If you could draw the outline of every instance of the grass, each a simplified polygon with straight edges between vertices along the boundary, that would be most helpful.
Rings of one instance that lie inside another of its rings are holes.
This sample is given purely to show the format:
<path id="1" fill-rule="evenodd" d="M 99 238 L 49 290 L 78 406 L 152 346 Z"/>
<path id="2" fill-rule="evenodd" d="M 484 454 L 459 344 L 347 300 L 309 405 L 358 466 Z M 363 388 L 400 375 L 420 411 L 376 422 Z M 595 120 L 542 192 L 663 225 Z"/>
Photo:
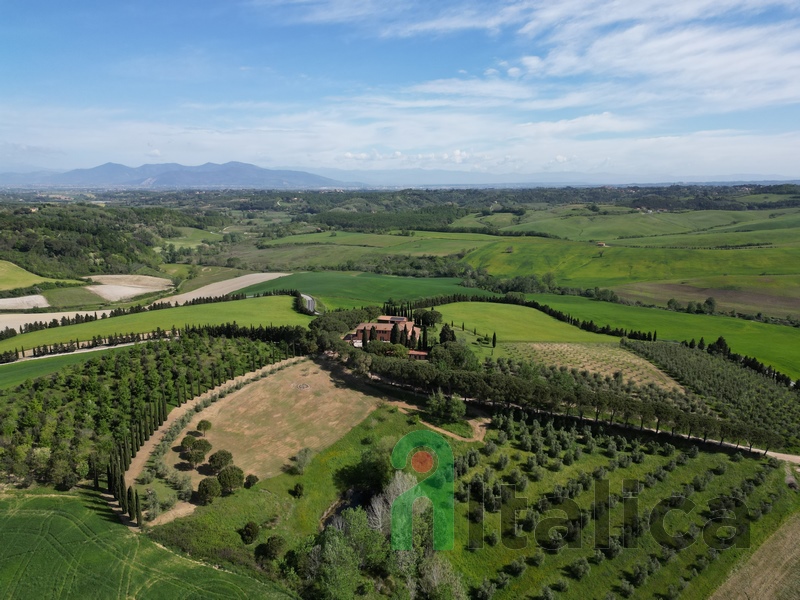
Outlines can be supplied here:
<path id="1" fill-rule="evenodd" d="M 755 248 L 730 250 L 716 250 L 660 248 L 632 248 L 613 245 L 607 248 L 599 248 L 590 243 L 540 238 L 500 238 L 500 241 L 484 245 L 468 254 L 465 259 L 474 267 L 483 268 L 495 275 L 502 276 L 553 273 L 560 285 L 583 287 L 610 287 L 643 281 L 655 281 L 714 276 L 722 274 L 735 275 L 798 275 L 800 260 L 800 247 Z"/>
<path id="2" fill-rule="evenodd" d="M 453 324 L 457 337 L 462 335 L 461 328 L 462 321 L 469 332 L 477 329 L 478 335 L 491 335 L 496 332 L 498 343 L 523 342 L 569 342 L 592 343 L 605 342 L 611 344 L 619 342 L 617 338 L 587 332 L 552 318 L 537 310 L 521 306 L 478 302 L 465 302 L 444 305 L 435 308 L 443 314 L 443 322 Z"/>
<path id="3" fill-rule="evenodd" d="M 100 320 L 88 323 L 44 330 L 16 336 L 0 342 L 0 351 L 23 347 L 29 349 L 35 346 L 73 340 L 88 340 L 95 336 L 106 336 L 112 334 L 151 332 L 157 328 L 166 329 L 187 325 L 220 324 L 234 321 L 240 325 L 307 325 L 312 318 L 293 311 L 293 297 L 279 296 L 175 308 L 142 313 Z"/>
<path id="4" fill-rule="evenodd" d="M 115 352 L 114 348 L 92 352 L 86 352 L 69 354 L 0 365 L 0 389 L 15 387 L 28 379 L 33 379 L 53 373 L 68 365 L 80 364 L 94 358 L 98 358 L 109 352 Z"/>
<path id="5" fill-rule="evenodd" d="M 390 298 L 396 301 L 417 299 L 426 297 L 451 294 L 478 293 L 491 294 L 482 290 L 468 289 L 459 285 L 461 280 L 454 278 L 422 278 L 389 276 L 370 273 L 348 272 L 311 272 L 295 274 L 246 288 L 242 292 L 250 294 L 276 289 L 297 289 L 321 300 L 326 307 L 330 309 L 358 307 L 372 305 L 381 305 Z"/>
<path id="6" fill-rule="evenodd" d="M 621 237 L 673 234 L 685 234 L 700 230 L 733 225 L 758 219 L 760 214 L 741 211 L 696 211 L 661 213 L 651 213 L 635 211 L 607 215 L 592 213 L 581 206 L 572 206 L 561 210 L 528 212 L 523 218 L 521 223 L 503 228 L 509 231 L 537 231 L 549 233 L 567 239 L 581 241 L 617 239 Z"/>
<path id="7" fill-rule="evenodd" d="M 387 254 L 397 254 L 413 256 L 431 255 L 444 256 L 468 251 L 489 243 L 496 239 L 489 236 L 428 232 L 415 232 L 414 236 L 341 232 L 324 232 L 295 235 L 273 240 L 258 240 L 265 248 L 257 249 L 251 239 L 231 247 L 230 255 L 253 268 L 264 270 L 304 270 L 316 267 L 330 267 L 344 265 L 351 261 L 355 264 L 362 259 L 375 260 Z"/>
<path id="8" fill-rule="evenodd" d="M 0 595 L 5 598 L 27 599 L 54 598 L 119 598 L 147 597 L 168 599 L 205 598 L 294 598 L 271 583 L 262 583 L 250 578 L 216 569 L 180 557 L 158 546 L 145 536 L 133 533 L 123 526 L 98 493 L 84 491 L 57 494 L 49 490 L 36 490 L 31 492 L 7 492 L 0 496 L 0 536 L 3 540 L 0 550 Z"/>
<path id="9" fill-rule="evenodd" d="M 657 331 L 659 340 L 673 340 L 678 341 L 704 338 L 707 344 L 723 335 L 734 352 L 755 357 L 794 378 L 800 377 L 800 329 L 723 316 L 697 315 L 600 302 L 580 297 L 543 294 L 530 296 L 552 307 L 584 320 L 592 320 L 598 324 L 607 324 L 628 329 Z"/>
<path id="10" fill-rule="evenodd" d="M 0 290 L 9 290 L 28 287 L 44 282 L 54 282 L 58 280 L 38 276 L 8 261 L 0 260 Z"/>
<path id="11" fill-rule="evenodd" d="M 92 292 L 82 287 L 72 287 L 70 288 L 57 288 L 43 291 L 42 294 L 48 301 L 51 307 L 56 309 L 75 308 L 82 308 L 87 309 L 93 307 L 98 307 L 108 302 Z"/>
<path id="12" fill-rule="evenodd" d="M 221 234 L 195 228 L 189 227 L 178 227 L 182 234 L 180 237 L 164 239 L 164 245 L 168 244 L 172 244 L 177 248 L 194 248 L 202 244 L 206 240 L 213 242 L 221 240 L 223 236 Z"/>
<path id="13" fill-rule="evenodd" d="M 188 264 L 166 264 L 161 267 L 165 273 L 172 277 L 178 276 L 184 279 L 179 288 L 175 293 L 183 293 L 195 290 L 207 285 L 234 278 L 238 276 L 251 273 L 253 271 L 225 267 L 209 266 L 198 266 L 198 275 L 191 279 L 187 279 L 190 267 Z"/>
<path id="14" fill-rule="evenodd" d="M 187 432 L 193 430 L 201 418 L 212 422 L 213 427 L 205 436 L 215 450 L 224 449 L 232 453 L 235 463 L 247 473 L 253 473 L 262 479 L 280 474 L 282 467 L 290 463 L 290 458 L 306 446 L 316 453 L 331 445 L 364 419 L 376 406 L 376 397 L 336 384 L 341 380 L 312 362 L 304 362 L 284 369 L 259 382 L 253 383 L 219 401 L 196 416 L 187 427 Z M 177 451 L 167 454 L 167 462 L 173 464 L 181 462 Z M 196 471 L 192 471 L 195 487 L 203 476 Z"/>

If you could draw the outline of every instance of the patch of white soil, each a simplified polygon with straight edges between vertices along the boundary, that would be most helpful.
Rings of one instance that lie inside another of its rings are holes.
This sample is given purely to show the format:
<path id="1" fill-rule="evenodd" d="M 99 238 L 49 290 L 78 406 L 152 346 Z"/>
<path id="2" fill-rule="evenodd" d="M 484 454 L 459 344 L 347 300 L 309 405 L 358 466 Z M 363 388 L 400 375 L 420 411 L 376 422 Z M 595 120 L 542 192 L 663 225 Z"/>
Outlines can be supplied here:
<path id="1" fill-rule="evenodd" d="M 34 308 L 40 308 L 49 307 L 50 305 L 47 300 L 43 295 L 30 295 L 21 297 L 0 299 L 0 310 L 24 310 Z"/>

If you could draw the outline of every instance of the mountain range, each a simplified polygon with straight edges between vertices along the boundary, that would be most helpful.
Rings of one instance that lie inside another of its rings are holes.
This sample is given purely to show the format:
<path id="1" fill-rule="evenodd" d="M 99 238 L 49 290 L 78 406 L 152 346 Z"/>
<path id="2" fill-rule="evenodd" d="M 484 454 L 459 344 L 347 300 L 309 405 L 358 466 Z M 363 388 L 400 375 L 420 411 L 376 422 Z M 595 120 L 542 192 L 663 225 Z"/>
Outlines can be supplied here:
<path id="1" fill-rule="evenodd" d="M 199 166 L 186 166 L 174 163 L 148 164 L 134 168 L 114 163 L 107 163 L 90 169 L 77 169 L 62 173 L 43 172 L 23 173 L 0 173 L 0 186 L 15 187 L 41 186 L 75 188 L 219 188 L 224 187 L 274 189 L 296 189 L 341 187 L 346 184 L 329 178 L 302 171 L 265 169 L 254 165 L 238 162 L 229 162 L 224 164 L 207 163 Z"/>
<path id="2" fill-rule="evenodd" d="M 370 170 L 342 170 L 327 168 L 316 168 L 313 173 L 294 167 L 268 169 L 241 162 L 230 162 L 223 164 L 208 163 L 198 166 L 185 166 L 177 163 L 147 164 L 134 168 L 110 162 L 93 168 L 72 170 L 66 172 L 40 171 L 21 173 L 0 173 L 0 187 L 15 188 L 76 188 L 80 189 L 115 188 L 168 189 L 212 188 L 289 189 L 439 187 L 509 187 L 627 185 L 660 185 L 676 183 L 696 184 L 751 183 L 773 183 L 796 181 L 779 175 L 742 174 L 711 177 L 677 177 L 666 175 L 638 177 L 610 173 L 546 172 L 526 174 L 496 174 L 476 172 L 426 169 Z"/>

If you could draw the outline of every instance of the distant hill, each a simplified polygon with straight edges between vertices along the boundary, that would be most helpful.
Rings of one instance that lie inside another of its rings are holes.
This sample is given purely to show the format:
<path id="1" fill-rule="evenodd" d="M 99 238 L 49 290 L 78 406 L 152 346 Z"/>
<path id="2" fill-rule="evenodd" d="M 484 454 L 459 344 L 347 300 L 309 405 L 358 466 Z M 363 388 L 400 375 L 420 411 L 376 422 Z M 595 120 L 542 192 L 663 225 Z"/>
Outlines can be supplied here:
<path id="1" fill-rule="evenodd" d="M 134 168 L 114 163 L 109 163 L 88 169 L 79 169 L 57 174 L 39 172 L 23 174 L 0 174 L 0 186 L 40 186 L 90 188 L 117 187 L 134 188 L 217 188 L 222 187 L 276 189 L 321 188 L 340 187 L 347 185 L 336 180 L 302 171 L 265 169 L 251 164 L 236 162 L 229 162 L 224 164 L 207 163 L 199 166 L 186 166 L 174 163 L 148 164 Z"/>

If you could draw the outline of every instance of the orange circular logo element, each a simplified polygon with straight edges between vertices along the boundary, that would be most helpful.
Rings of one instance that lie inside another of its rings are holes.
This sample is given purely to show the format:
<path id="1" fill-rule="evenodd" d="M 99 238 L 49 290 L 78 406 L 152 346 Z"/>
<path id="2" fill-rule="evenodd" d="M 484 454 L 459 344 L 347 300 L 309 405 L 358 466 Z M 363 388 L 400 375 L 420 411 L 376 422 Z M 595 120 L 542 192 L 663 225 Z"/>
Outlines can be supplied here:
<path id="1" fill-rule="evenodd" d="M 412 457 L 411 463 L 414 470 L 419 473 L 427 473 L 433 467 L 434 459 L 431 453 L 426 451 L 417 451 Z"/>

